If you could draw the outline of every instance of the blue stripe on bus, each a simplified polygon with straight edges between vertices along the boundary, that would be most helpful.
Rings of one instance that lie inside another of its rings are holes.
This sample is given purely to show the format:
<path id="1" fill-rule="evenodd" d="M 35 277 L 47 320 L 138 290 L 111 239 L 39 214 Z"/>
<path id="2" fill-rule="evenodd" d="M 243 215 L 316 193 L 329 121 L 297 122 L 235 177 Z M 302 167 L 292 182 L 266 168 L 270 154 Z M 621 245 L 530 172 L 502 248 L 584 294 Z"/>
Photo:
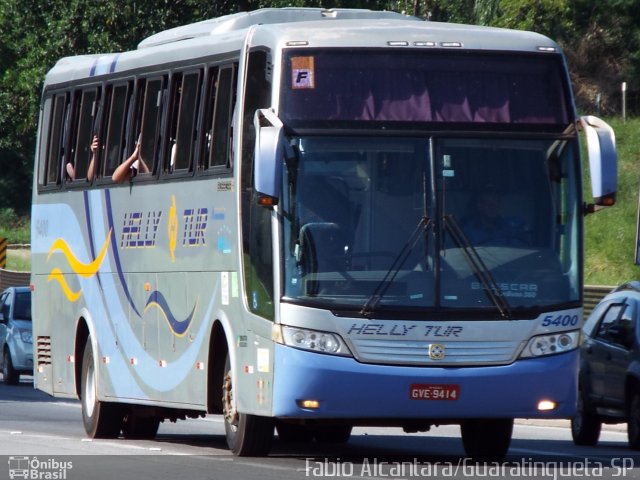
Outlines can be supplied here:
<path id="1" fill-rule="evenodd" d="M 123 273 L 117 246 L 117 240 L 115 236 L 115 230 L 113 220 L 112 210 L 110 196 L 110 192 L 107 188 L 105 191 L 105 202 L 107 213 L 107 219 L 112 238 L 112 251 L 114 256 L 114 260 L 118 276 L 123 288 L 126 297 L 131 307 L 138 316 L 142 317 L 135 305 L 130 292 Z"/>
<path id="2" fill-rule="evenodd" d="M 191 312 L 185 320 L 177 320 L 170 308 L 165 298 L 162 293 L 156 290 L 151 293 L 149 298 L 145 307 L 145 311 L 151 306 L 157 307 L 161 312 L 169 324 L 172 331 L 175 335 L 180 337 L 184 335 L 191 324 L 196 309 L 195 305 Z"/>
<path id="3" fill-rule="evenodd" d="M 89 246 L 92 260 L 96 258 L 96 254 L 94 241 L 92 233 L 93 231 L 91 219 L 90 209 L 89 202 L 89 193 L 86 189 L 83 195 L 87 228 L 89 242 Z M 101 289 L 102 287 L 102 283 L 100 277 L 100 275 L 96 275 L 96 278 Z"/>
<path id="4" fill-rule="evenodd" d="M 93 64 L 90 70 L 89 76 L 104 75 L 102 74 L 113 73 L 115 70 L 116 66 L 120 53 L 113 55 L 101 56 L 95 59 Z"/>
<path id="5" fill-rule="evenodd" d="M 119 53 L 114 56 L 110 66 L 109 73 L 111 73 L 115 72 L 116 65 L 120 55 L 120 53 Z"/>

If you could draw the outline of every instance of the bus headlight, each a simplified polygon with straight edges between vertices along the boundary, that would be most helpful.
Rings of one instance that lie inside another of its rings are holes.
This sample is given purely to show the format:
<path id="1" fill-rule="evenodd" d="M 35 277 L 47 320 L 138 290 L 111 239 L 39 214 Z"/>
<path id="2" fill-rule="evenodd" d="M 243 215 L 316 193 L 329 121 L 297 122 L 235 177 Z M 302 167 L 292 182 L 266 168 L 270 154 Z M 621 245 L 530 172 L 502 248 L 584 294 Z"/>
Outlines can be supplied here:
<path id="1" fill-rule="evenodd" d="M 337 334 L 281 325 L 281 332 L 280 343 L 297 348 L 322 353 L 335 355 L 350 356 L 349 350 L 340 337 Z"/>
<path id="2" fill-rule="evenodd" d="M 521 358 L 526 358 L 550 355 L 567 352 L 576 349 L 578 346 L 580 336 L 580 332 L 576 330 L 568 332 L 559 332 L 551 334 L 536 336 L 531 338 L 521 355 Z"/>

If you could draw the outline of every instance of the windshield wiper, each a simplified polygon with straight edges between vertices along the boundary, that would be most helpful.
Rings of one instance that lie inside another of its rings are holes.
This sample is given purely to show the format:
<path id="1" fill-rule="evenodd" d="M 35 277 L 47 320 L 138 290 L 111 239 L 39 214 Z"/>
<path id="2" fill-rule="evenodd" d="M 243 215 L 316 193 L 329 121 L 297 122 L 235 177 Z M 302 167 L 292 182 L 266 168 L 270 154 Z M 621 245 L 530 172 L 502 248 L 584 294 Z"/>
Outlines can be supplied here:
<path id="1" fill-rule="evenodd" d="M 480 281 L 486 294 L 496 307 L 503 318 L 511 318 L 511 308 L 503 293 L 475 248 L 472 245 L 461 229 L 453 214 L 445 214 L 443 218 L 444 220 L 444 226 L 449 232 L 454 241 L 461 250 L 476 276 Z"/>
<path id="2" fill-rule="evenodd" d="M 432 220 L 428 216 L 423 216 L 418 223 L 416 227 L 407 240 L 382 279 L 377 285 L 373 292 L 361 309 L 360 314 L 364 316 L 369 316 L 383 298 L 418 241 L 425 232 L 429 229 L 432 224 Z"/>

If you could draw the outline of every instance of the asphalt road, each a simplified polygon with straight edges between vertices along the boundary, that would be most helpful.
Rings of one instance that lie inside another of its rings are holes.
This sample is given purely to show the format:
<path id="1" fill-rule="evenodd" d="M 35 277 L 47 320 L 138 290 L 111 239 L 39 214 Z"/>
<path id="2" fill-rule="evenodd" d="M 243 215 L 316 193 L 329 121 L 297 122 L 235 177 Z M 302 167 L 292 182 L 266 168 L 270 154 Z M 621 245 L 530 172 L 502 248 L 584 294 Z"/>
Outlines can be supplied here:
<path id="1" fill-rule="evenodd" d="M 33 389 L 28 377 L 18 386 L 11 387 L 0 384 L 0 479 L 13 477 L 72 480 L 133 479 L 140 480 L 209 479 L 276 480 L 318 478 L 525 478 L 640 478 L 640 453 L 629 450 L 626 443 L 626 430 L 623 426 L 605 427 L 598 447 L 577 447 L 572 444 L 567 421 L 517 421 L 508 458 L 500 464 L 477 464 L 465 459 L 458 426 L 437 427 L 426 433 L 409 435 L 395 428 L 356 428 L 347 445 L 329 446 L 314 444 L 289 446 L 276 441 L 272 452 L 267 458 L 237 458 L 230 455 L 226 447 L 221 416 L 212 416 L 202 419 L 162 424 L 155 441 L 105 440 L 89 440 L 84 436 L 79 402 L 52 398 Z"/>

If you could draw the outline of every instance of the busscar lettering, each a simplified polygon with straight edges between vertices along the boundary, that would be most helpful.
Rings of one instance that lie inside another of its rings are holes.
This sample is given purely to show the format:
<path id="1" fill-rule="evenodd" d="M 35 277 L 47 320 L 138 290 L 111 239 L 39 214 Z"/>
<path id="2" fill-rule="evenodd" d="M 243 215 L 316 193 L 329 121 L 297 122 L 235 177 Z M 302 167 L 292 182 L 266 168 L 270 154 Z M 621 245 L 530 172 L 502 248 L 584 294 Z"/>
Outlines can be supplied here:
<path id="1" fill-rule="evenodd" d="M 506 297 L 521 298 L 536 298 L 539 291 L 538 285 L 533 283 L 500 283 L 496 285 L 498 292 Z M 482 290 L 485 288 L 480 282 L 472 282 L 471 285 L 472 290 Z"/>

